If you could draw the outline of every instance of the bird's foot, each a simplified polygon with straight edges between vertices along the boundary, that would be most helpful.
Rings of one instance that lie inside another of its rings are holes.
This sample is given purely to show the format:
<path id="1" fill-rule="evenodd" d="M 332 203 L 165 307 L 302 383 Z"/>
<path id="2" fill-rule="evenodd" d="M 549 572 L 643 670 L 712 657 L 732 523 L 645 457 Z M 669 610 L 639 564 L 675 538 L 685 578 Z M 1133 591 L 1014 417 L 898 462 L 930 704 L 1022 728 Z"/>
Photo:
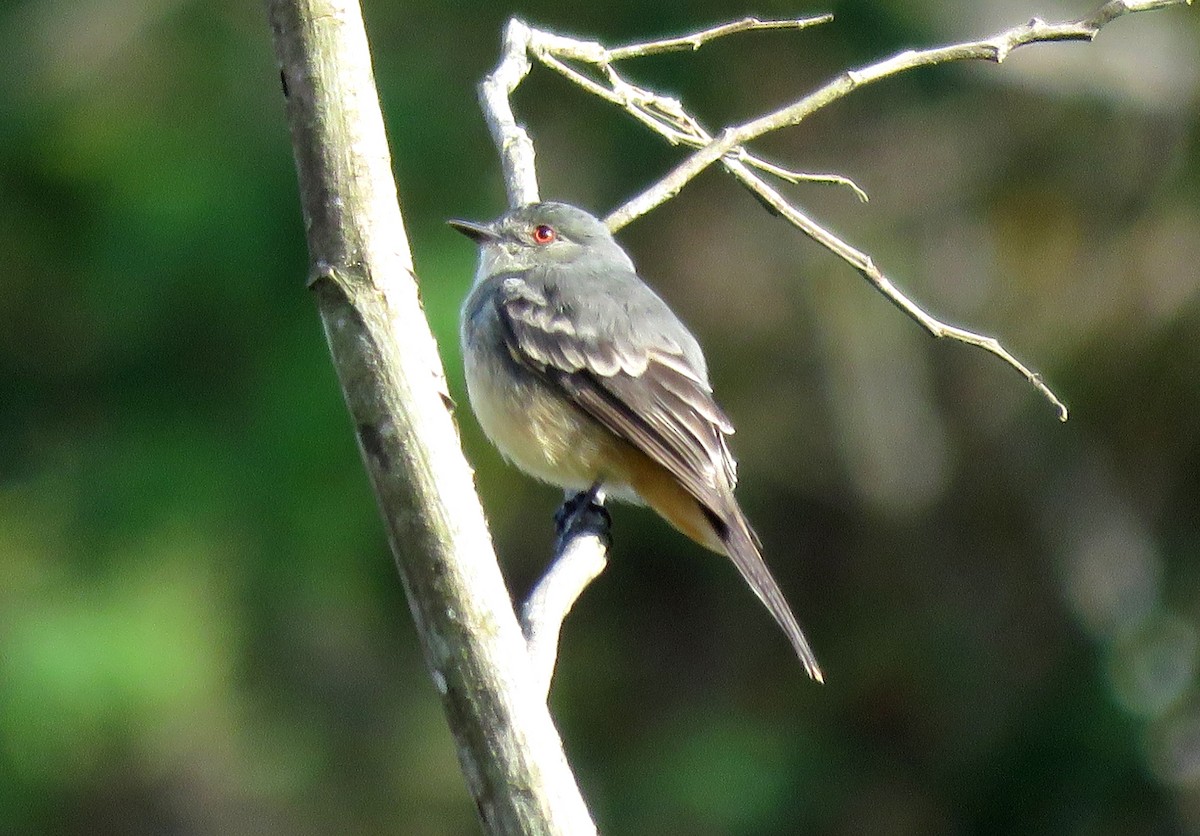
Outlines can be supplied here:
<path id="1" fill-rule="evenodd" d="M 599 483 L 587 491 L 583 491 L 566 500 L 555 513 L 554 517 L 557 534 L 560 545 L 571 536 L 586 534 L 592 534 L 602 539 L 607 546 L 611 540 L 611 517 L 603 502 L 603 496 Z"/>

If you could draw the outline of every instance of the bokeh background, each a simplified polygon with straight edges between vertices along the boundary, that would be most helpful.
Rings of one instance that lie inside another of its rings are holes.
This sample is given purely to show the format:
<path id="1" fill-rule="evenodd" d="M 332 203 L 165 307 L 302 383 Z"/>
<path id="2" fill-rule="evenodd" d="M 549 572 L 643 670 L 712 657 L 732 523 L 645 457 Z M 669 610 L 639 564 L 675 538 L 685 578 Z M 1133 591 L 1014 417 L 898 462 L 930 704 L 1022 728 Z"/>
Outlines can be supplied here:
<path id="1" fill-rule="evenodd" d="M 583 788 L 604 832 L 641 834 L 934 833 L 1159 834 L 1200 830 L 1200 137 L 1200 13 L 1183 8 L 1119 19 L 1093 43 L 1021 49 L 1004 64 L 929 68 L 864 90 L 758 148 L 780 162 L 850 175 L 873 196 L 868 206 L 829 185 L 788 190 L 939 316 L 998 335 L 1061 393 L 1073 410 L 1065 426 L 1032 388 L 991 356 L 929 338 L 841 263 L 769 215 L 726 177 L 712 172 L 621 235 L 645 274 L 702 337 L 719 396 L 739 427 L 740 495 L 828 674 L 824 688 L 808 683 L 780 633 L 728 564 L 699 550 L 642 509 L 617 508 L 612 563 L 567 622 L 552 707 Z M 0 759 L 0 831 L 7 833 L 474 833 L 478 828 L 387 548 L 305 283 L 306 253 L 276 69 L 262 7 L 230 0 L 9 0 L 0 11 Z M 838 72 L 906 48 L 981 36 L 1030 18 L 1081 15 L 1091 4 L 1058 0 L 839 2 L 507 4 L 369 1 L 365 6 L 400 191 L 426 306 L 460 407 L 457 416 L 513 592 L 522 596 L 547 559 L 557 494 L 508 469 L 484 440 L 466 406 L 454 320 L 474 267 L 474 250 L 443 219 L 498 215 L 505 196 L 472 86 L 495 62 L 502 23 L 510 14 L 612 43 L 670 35 L 751 12 L 778 17 L 834 10 L 836 22 L 807 32 L 751 35 L 626 66 L 629 76 L 682 96 L 713 127 L 778 106 Z M 680 156 L 619 114 L 537 69 L 516 98 L 537 142 L 543 194 L 605 212 L 648 184 Z"/>

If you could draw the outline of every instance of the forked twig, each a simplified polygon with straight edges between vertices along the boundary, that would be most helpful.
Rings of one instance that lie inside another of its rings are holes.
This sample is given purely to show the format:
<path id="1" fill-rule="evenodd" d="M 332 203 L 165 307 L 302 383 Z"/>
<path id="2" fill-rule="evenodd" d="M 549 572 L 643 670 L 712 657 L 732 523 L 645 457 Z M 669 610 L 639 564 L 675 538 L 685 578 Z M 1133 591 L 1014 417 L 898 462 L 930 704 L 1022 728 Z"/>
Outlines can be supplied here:
<path id="1" fill-rule="evenodd" d="M 806 235 L 849 263 L 891 302 L 936 338 L 949 338 L 984 350 L 998 357 L 1028 380 L 1056 409 L 1061 420 L 1067 420 L 1067 407 L 1037 373 L 1023 364 L 995 338 L 938 320 L 899 289 L 874 263 L 871 258 L 816 222 L 750 168 L 789 182 L 812 180 L 844 184 L 865 202 L 867 196 L 854 182 L 839 175 L 816 175 L 791 171 L 767 162 L 750 153 L 736 138 L 744 136 L 752 138 L 772 130 L 799 122 L 805 116 L 862 85 L 912 67 L 953 59 L 945 56 L 971 57 L 980 44 L 987 44 L 988 54 L 998 60 L 1018 45 L 1035 40 L 1077 38 L 1080 31 L 1098 32 L 1077 22 L 1055 25 L 1033 21 L 987 40 L 919 52 L 910 51 L 862 69 L 849 72 L 792 105 L 723 132 L 717 141 L 677 100 L 637 86 L 623 79 L 611 66 L 612 56 L 589 43 L 586 49 L 562 50 L 559 36 L 548 44 L 531 44 L 531 52 L 540 61 L 588 91 L 620 107 L 673 144 L 686 144 L 700 149 L 686 161 L 713 158 L 769 206 Z M 686 180 L 674 176 L 682 166 L 605 219 L 611 228 L 617 229 L 638 215 L 625 211 L 629 206 L 651 208 L 677 191 L 702 168 L 694 168 Z M 563 55 L 573 55 L 575 61 L 595 66 L 605 84 L 562 59 Z M 622 48 L 622 55 L 633 57 L 641 54 L 636 45 Z M 724 152 L 712 157 L 714 147 Z"/>

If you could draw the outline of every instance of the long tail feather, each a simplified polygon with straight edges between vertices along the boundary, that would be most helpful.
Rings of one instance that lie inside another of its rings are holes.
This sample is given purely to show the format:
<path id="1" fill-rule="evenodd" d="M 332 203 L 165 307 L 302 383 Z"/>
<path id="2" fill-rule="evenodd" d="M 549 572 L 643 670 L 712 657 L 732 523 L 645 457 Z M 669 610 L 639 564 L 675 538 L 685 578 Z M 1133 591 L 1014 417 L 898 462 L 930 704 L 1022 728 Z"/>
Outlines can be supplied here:
<path id="1" fill-rule="evenodd" d="M 819 683 L 823 683 L 824 678 L 810 645 L 776 582 L 770 572 L 761 554 L 751 529 L 739 512 L 735 512 L 735 519 L 726 524 L 723 540 L 728 555 L 744 579 L 764 604 L 788 638 L 808 674 Z"/>

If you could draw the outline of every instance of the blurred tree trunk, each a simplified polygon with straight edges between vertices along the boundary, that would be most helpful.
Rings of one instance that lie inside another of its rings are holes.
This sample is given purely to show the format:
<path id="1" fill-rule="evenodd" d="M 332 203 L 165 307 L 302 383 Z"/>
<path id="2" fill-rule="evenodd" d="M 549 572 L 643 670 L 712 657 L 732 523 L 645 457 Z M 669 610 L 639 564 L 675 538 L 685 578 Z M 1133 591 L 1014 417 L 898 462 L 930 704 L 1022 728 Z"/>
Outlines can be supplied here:
<path id="1" fill-rule="evenodd" d="M 329 346 L 420 637 L 425 658 L 456 741 L 461 765 L 485 830 L 491 833 L 584 834 L 595 830 L 572 775 L 542 695 L 532 687 L 526 646 L 513 612 L 451 415 L 442 368 L 419 302 L 373 79 L 368 45 L 357 2 L 325 0 L 267 0 L 291 133 L 310 252 L 310 278 Z"/>

